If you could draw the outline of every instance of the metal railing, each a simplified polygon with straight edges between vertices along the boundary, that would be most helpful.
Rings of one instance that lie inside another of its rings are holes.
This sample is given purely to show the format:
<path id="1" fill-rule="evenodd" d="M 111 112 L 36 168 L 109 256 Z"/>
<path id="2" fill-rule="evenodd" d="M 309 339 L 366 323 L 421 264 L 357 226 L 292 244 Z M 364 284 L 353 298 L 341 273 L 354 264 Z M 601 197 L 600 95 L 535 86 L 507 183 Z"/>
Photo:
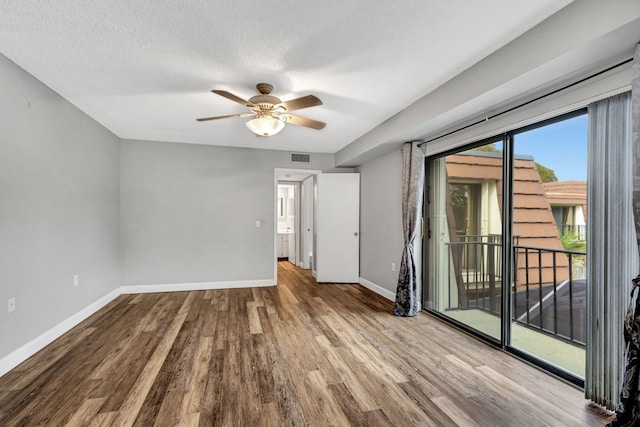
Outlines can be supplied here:
<path id="1" fill-rule="evenodd" d="M 517 323 L 579 346 L 585 346 L 586 280 L 584 276 L 586 253 L 582 252 L 514 245 L 514 261 L 513 270 L 516 277 L 511 286 L 512 294 L 512 320 Z M 446 244 L 450 254 L 448 271 L 449 284 L 448 309 L 475 309 L 484 311 L 494 315 L 500 315 L 501 311 L 502 268 L 501 263 L 502 240 L 500 235 L 479 235 L 475 236 L 457 236 L 459 241 Z"/>
<path id="2" fill-rule="evenodd" d="M 524 258 L 523 277 L 518 277 L 512 293 L 513 303 L 512 307 L 513 321 L 580 346 L 585 346 L 586 280 L 584 276 L 586 256 L 585 252 L 549 249 L 525 246 L 514 246 L 516 260 Z M 551 258 L 551 266 L 542 262 L 545 255 Z M 551 270 L 547 274 L 542 270 Z M 513 271 L 518 271 L 517 264 Z"/>
<path id="3" fill-rule="evenodd" d="M 502 242 L 501 235 L 459 235 L 456 242 L 447 243 L 451 255 L 449 265 L 449 289 L 453 289 L 453 279 L 458 290 L 458 300 L 453 302 L 451 291 L 449 295 L 449 308 L 458 303 L 458 307 L 479 309 L 493 313 L 500 312 L 500 289 L 502 284 L 501 265 L 501 254 Z"/>

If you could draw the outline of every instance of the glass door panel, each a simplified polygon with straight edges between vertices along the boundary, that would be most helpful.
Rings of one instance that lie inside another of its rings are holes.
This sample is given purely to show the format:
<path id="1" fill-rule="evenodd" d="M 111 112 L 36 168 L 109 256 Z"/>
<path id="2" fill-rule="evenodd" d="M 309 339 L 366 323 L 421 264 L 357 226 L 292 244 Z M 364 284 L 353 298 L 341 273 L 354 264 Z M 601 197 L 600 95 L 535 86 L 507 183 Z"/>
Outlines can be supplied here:
<path id="1" fill-rule="evenodd" d="M 516 134 L 513 138 L 513 194 L 512 225 L 514 257 L 512 291 L 511 346 L 579 376 L 584 378 L 585 366 L 586 247 L 587 147 L 587 116 L 581 115 Z"/>
<path id="2" fill-rule="evenodd" d="M 429 180 L 428 215 L 428 276 L 424 306 L 497 340 L 501 337 L 502 244 L 502 223 L 501 219 L 503 166 L 501 141 L 484 145 L 480 147 L 431 160 L 428 166 Z"/>

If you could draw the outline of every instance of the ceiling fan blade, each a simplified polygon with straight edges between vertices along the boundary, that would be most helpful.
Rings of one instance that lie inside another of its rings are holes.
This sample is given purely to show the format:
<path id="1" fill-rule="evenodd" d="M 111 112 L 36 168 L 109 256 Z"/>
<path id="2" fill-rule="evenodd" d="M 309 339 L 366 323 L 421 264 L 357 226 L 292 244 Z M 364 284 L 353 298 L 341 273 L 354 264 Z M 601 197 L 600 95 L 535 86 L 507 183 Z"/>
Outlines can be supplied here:
<path id="1" fill-rule="evenodd" d="M 224 97 L 230 100 L 250 108 L 255 106 L 255 104 L 254 104 L 249 101 L 243 99 L 229 92 L 221 90 L 212 90 L 211 92 Z"/>
<path id="2" fill-rule="evenodd" d="M 323 129 L 326 125 L 326 123 L 306 118 L 287 114 L 285 115 L 279 116 L 287 123 L 310 128 L 318 130 Z"/>
<path id="3" fill-rule="evenodd" d="M 322 105 L 322 101 L 314 95 L 309 95 L 302 97 L 283 102 L 274 106 L 274 109 L 281 107 L 285 108 L 287 112 L 315 106 Z"/>
<path id="4" fill-rule="evenodd" d="M 205 121 L 223 119 L 227 118 L 242 117 L 248 117 L 253 116 L 256 114 L 254 113 L 243 113 L 241 114 L 237 114 L 221 116 L 211 117 L 201 118 L 195 119 L 198 121 Z"/>

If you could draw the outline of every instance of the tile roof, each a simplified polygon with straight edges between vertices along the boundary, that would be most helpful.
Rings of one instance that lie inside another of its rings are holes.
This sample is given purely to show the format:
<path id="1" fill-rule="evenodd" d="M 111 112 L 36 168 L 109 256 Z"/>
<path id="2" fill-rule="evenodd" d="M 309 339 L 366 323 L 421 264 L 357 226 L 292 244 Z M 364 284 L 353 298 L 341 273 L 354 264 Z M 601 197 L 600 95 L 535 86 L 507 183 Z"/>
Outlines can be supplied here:
<path id="1" fill-rule="evenodd" d="M 581 206 L 586 217 L 587 197 L 587 181 L 582 181 L 570 180 L 567 181 L 543 183 L 545 190 L 545 194 L 551 206 Z"/>
<path id="2" fill-rule="evenodd" d="M 549 202 L 545 196 L 546 189 L 541 180 L 533 159 L 514 159 L 513 186 L 513 234 L 517 246 L 521 246 L 557 250 L 563 250 Z M 447 176 L 472 180 L 495 180 L 498 191 L 498 202 L 502 207 L 502 159 L 469 151 L 464 153 L 446 156 Z M 541 274 L 542 283 L 549 283 L 554 281 L 554 262 L 552 252 L 541 252 L 541 269 L 537 269 L 539 262 L 538 251 L 529 251 L 528 261 L 522 248 L 517 255 L 517 285 L 521 286 L 525 284 L 527 260 L 529 268 L 529 283 L 539 283 Z M 558 283 L 568 278 L 569 274 L 567 255 L 557 253 L 555 262 L 556 268 L 556 279 Z M 560 189 L 565 188 L 560 186 L 550 187 Z M 574 188 L 572 183 L 568 188 Z"/>

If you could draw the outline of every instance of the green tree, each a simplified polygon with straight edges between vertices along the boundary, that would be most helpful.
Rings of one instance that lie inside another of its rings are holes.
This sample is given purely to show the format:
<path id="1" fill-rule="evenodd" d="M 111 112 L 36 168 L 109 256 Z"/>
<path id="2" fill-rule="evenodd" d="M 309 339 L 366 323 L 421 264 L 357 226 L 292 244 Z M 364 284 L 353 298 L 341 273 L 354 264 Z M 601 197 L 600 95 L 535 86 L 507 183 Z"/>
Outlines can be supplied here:
<path id="1" fill-rule="evenodd" d="M 490 143 L 492 144 L 488 144 L 478 147 L 474 148 L 473 150 L 477 151 L 492 152 L 501 152 L 501 150 L 499 150 L 495 147 L 495 143 Z"/>
<path id="2" fill-rule="evenodd" d="M 534 162 L 536 166 L 542 182 L 556 182 L 559 180 L 555 174 L 554 170 L 540 164 L 536 162 Z M 491 152 L 502 152 L 496 148 L 495 143 L 491 143 L 472 149 L 476 151 Z"/>
<path id="3" fill-rule="evenodd" d="M 554 170 L 551 169 L 540 164 L 536 162 L 535 163 L 542 182 L 557 182 L 558 180 L 557 176 L 555 174 Z"/>

